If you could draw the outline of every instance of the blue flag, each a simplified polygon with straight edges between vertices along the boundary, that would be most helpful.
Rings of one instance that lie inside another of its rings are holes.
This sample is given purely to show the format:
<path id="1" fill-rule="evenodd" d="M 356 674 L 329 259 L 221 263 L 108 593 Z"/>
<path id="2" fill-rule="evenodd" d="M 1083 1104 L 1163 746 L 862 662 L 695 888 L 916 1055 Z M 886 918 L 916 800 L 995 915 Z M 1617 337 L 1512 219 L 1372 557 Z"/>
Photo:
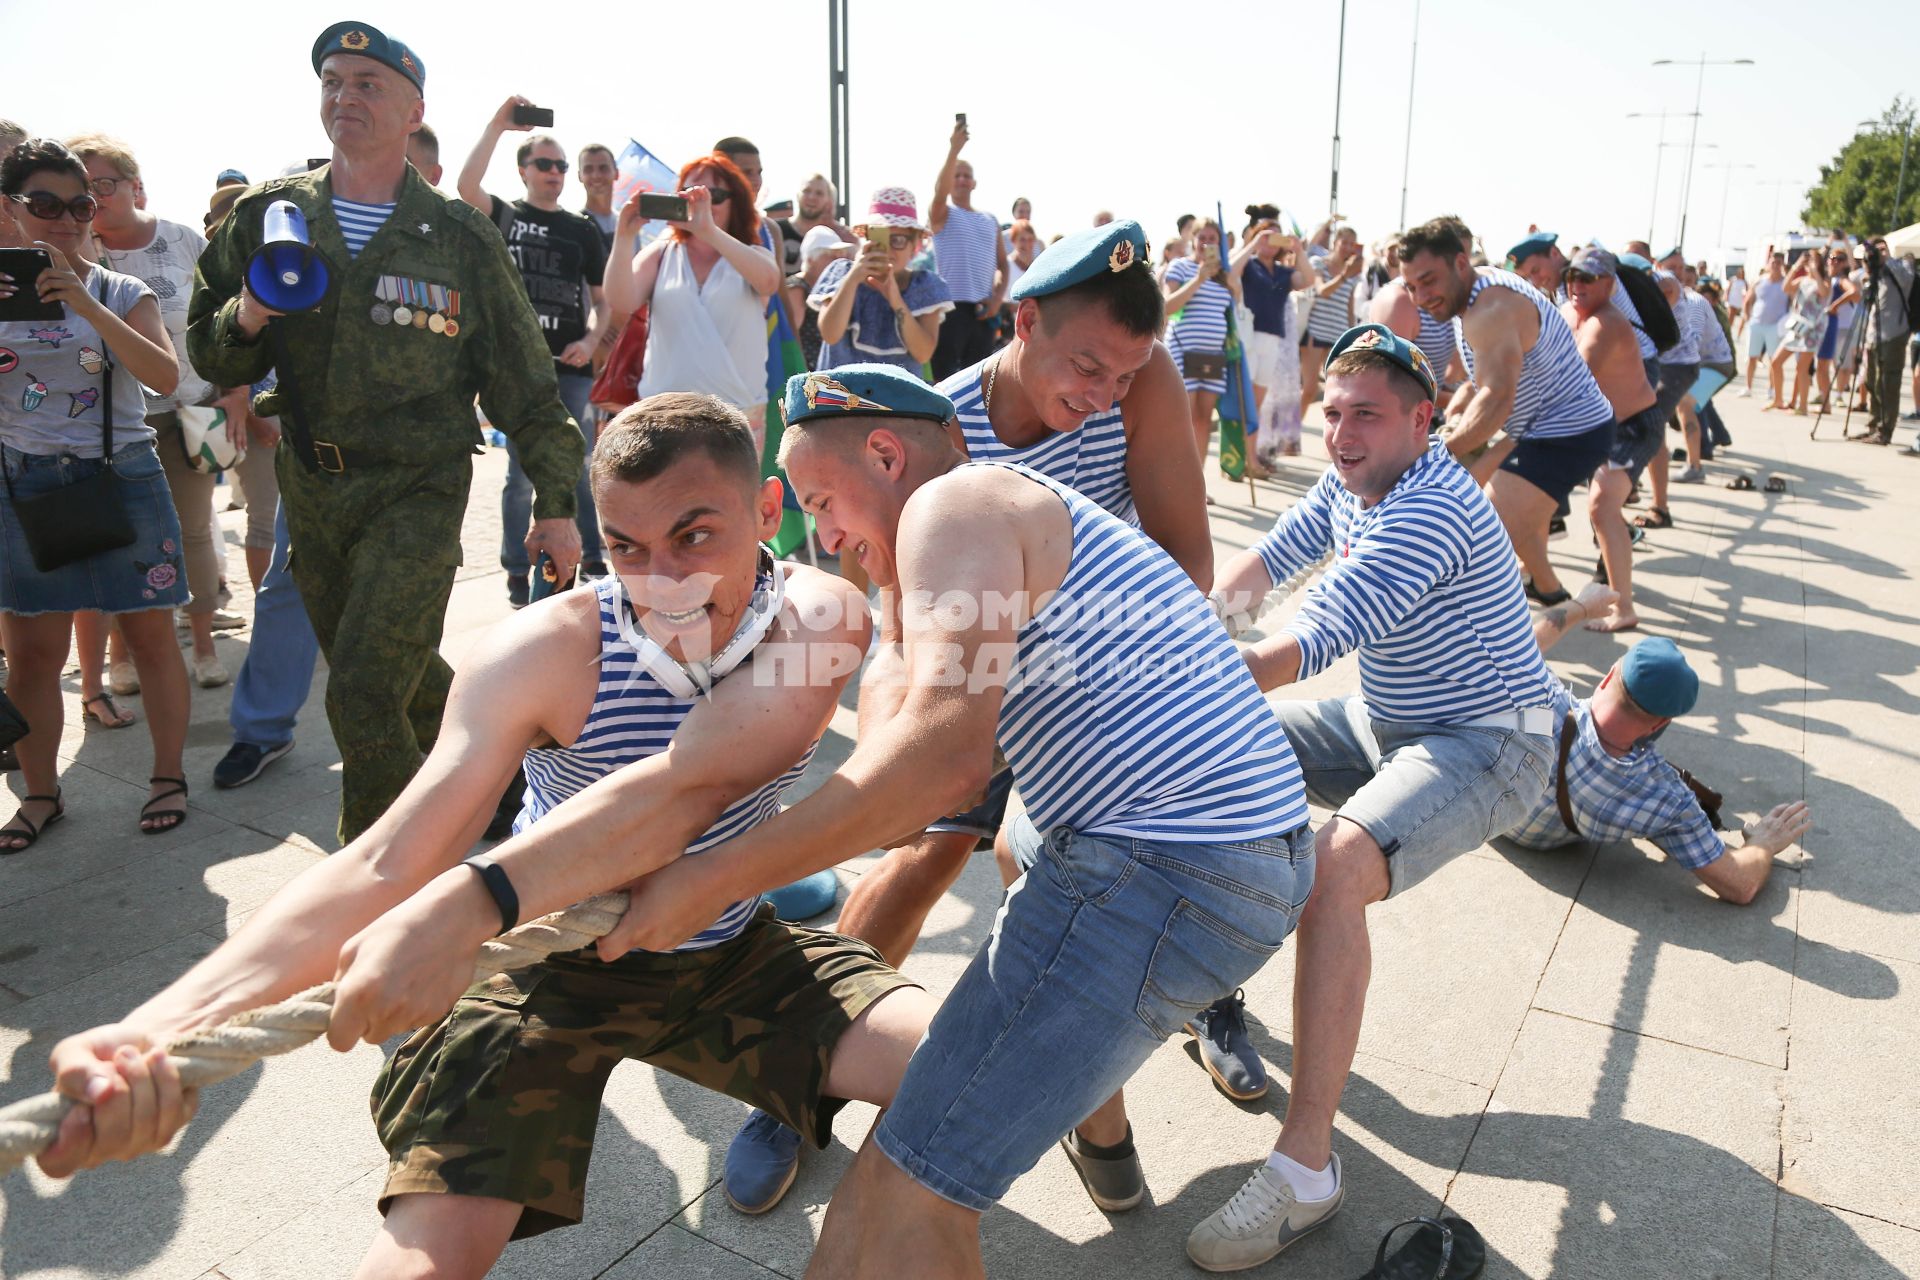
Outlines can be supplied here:
<path id="1" fill-rule="evenodd" d="M 622 209 L 635 192 L 656 192 L 673 193 L 678 190 L 678 171 L 668 165 L 632 138 L 616 157 L 617 175 L 612 199 L 615 210 Z M 639 243 L 643 245 L 665 230 L 666 223 L 656 220 L 640 228 Z"/>

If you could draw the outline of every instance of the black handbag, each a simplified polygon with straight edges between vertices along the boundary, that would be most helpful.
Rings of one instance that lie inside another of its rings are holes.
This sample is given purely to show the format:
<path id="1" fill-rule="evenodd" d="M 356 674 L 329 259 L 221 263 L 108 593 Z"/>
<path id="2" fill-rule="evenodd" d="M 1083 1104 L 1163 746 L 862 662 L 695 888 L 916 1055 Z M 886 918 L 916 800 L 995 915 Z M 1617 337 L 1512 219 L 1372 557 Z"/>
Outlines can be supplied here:
<path id="1" fill-rule="evenodd" d="M 9 749 L 30 731 L 30 727 L 19 709 L 5 693 L 0 690 L 0 752 Z"/>
<path id="2" fill-rule="evenodd" d="M 99 473 L 47 493 L 19 500 L 14 494 L 10 474 L 6 474 L 6 488 L 37 570 L 48 574 L 71 564 L 132 545 L 136 534 L 121 498 L 119 477 L 112 468 L 113 364 L 109 360 L 105 372 L 102 405 L 102 469 Z M 104 280 L 100 297 L 104 304 Z"/>

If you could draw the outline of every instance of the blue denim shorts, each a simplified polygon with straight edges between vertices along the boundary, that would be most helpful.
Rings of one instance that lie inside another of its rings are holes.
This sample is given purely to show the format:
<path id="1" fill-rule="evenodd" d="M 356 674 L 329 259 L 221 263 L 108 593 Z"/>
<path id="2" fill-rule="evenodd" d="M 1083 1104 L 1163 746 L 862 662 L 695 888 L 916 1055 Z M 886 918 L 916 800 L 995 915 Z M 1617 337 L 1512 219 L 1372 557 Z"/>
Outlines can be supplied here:
<path id="1" fill-rule="evenodd" d="M 1549 738 L 1506 729 L 1389 721 L 1373 718 L 1361 696 L 1312 702 L 1281 702 L 1273 707 L 1298 760 L 1309 799 L 1366 830 L 1386 856 L 1394 895 L 1422 880 L 1447 861 L 1517 826 L 1545 793 L 1550 776 L 1552 747 Z"/>
<path id="2" fill-rule="evenodd" d="M 989 937 L 931 1023 L 873 1140 L 914 1181 L 954 1203 L 983 1213 L 1071 1129 L 1122 1086 L 1154 1049 L 1196 1014 L 1257 972 L 1290 935 L 1312 887 L 1312 835 L 1305 825 L 1286 835 L 1243 843 L 1188 844 L 1086 835 L 1061 826 L 1042 836 L 1024 814 L 1012 825 L 1011 842 L 1025 872 L 1007 893 Z"/>
<path id="3" fill-rule="evenodd" d="M 11 500 L 0 488 L 0 611 L 22 616 L 89 609 L 117 613 L 184 605 L 187 598 L 179 521 L 158 454 L 151 439 L 120 447 L 111 457 L 111 466 L 120 478 L 120 498 L 135 533 L 133 544 L 43 574 L 36 568 Z M 0 445 L 0 461 L 15 498 L 43 495 L 99 473 L 105 464 L 100 458 L 25 453 Z"/>

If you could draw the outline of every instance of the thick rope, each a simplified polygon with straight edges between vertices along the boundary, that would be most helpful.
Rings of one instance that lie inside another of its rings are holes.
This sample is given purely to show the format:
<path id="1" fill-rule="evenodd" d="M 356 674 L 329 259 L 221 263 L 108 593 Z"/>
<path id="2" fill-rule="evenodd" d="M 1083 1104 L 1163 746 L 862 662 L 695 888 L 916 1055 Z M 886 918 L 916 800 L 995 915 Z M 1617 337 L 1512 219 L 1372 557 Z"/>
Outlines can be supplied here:
<path id="1" fill-rule="evenodd" d="M 1238 639 L 1254 626 L 1262 615 L 1270 609 L 1283 603 L 1295 593 L 1305 587 L 1331 560 L 1332 556 L 1330 551 L 1297 571 L 1287 579 L 1276 585 L 1255 604 L 1251 612 L 1242 617 L 1230 614 L 1221 618 L 1231 637 Z"/>
<path id="2" fill-rule="evenodd" d="M 326 1034 L 335 995 L 333 983 L 323 983 L 273 1005 L 247 1011 L 213 1027 L 181 1037 L 165 1046 L 184 1088 L 198 1088 L 232 1077 L 262 1058 L 284 1054 Z M 549 955 L 581 949 L 610 933 L 625 913 L 627 896 L 619 893 L 596 896 L 570 908 L 533 920 L 483 945 L 475 970 L 475 980 L 538 962 Z M 78 1104 L 58 1092 L 47 1092 L 0 1109 L 0 1178 L 53 1143 L 66 1112 Z"/>

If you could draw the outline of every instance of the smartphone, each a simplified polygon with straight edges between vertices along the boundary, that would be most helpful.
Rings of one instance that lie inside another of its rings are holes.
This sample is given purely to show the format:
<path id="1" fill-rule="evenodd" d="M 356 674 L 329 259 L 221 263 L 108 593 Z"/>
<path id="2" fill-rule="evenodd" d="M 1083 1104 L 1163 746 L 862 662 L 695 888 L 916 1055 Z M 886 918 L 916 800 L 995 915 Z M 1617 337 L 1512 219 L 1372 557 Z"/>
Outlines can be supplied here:
<path id="1" fill-rule="evenodd" d="M 554 113 L 552 109 L 517 103 L 512 112 L 512 122 L 517 125 L 540 127 L 552 127 L 554 123 Z"/>
<path id="2" fill-rule="evenodd" d="M 965 112 L 957 112 L 955 116 L 956 125 L 963 128 L 967 126 L 967 116 Z"/>
<path id="3" fill-rule="evenodd" d="M 883 251 L 890 251 L 892 228 L 886 225 L 875 225 L 869 224 L 864 231 L 864 237 L 868 244 L 872 245 Z"/>
<path id="4" fill-rule="evenodd" d="M 570 575 L 563 581 L 559 578 L 555 564 L 548 553 L 542 552 L 531 576 L 529 587 L 529 601 L 536 601 L 572 588 L 575 582 L 575 575 Z"/>
<path id="5" fill-rule="evenodd" d="M 64 309 L 58 301 L 41 301 L 35 288 L 40 275 L 52 267 L 50 255 L 44 250 L 32 248 L 0 248 L 0 272 L 11 277 L 16 291 L 12 297 L 0 300 L 0 321 L 35 321 L 64 319 Z"/>
<path id="6" fill-rule="evenodd" d="M 689 201 L 683 197 L 661 193 L 643 192 L 639 197 L 638 208 L 641 216 L 649 220 L 662 220 L 684 222 L 690 218 Z"/>
<path id="7" fill-rule="evenodd" d="M 306 162 L 307 171 L 311 172 L 320 168 L 330 163 L 330 157 L 322 157 L 318 158 L 309 158 Z"/>

